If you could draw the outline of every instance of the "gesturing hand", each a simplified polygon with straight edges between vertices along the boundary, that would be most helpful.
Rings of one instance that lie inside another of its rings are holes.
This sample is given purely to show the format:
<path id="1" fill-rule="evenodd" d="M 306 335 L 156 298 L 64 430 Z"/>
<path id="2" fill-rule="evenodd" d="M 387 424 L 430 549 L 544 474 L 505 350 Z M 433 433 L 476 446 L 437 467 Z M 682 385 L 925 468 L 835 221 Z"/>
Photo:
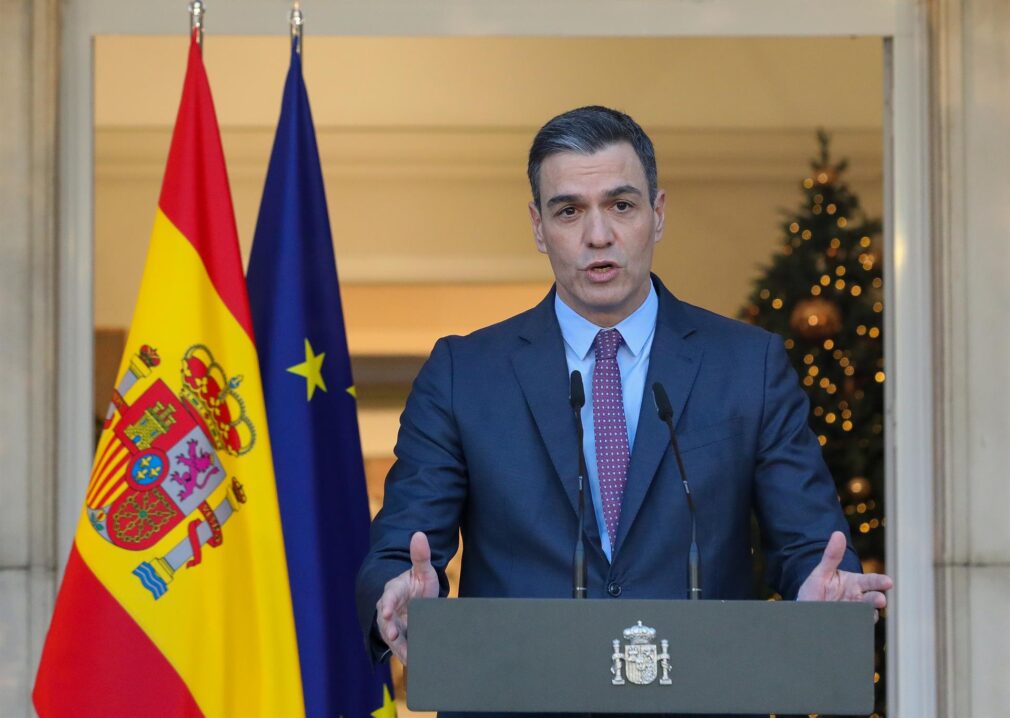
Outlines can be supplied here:
<path id="1" fill-rule="evenodd" d="M 380 634 L 386 643 L 403 664 L 407 665 L 407 628 L 409 603 L 415 598 L 430 598 L 437 597 L 439 592 L 439 584 L 437 575 L 431 564 L 430 548 L 425 533 L 417 532 L 411 537 L 410 548 L 411 568 L 387 582 L 382 595 L 376 605 L 378 626 Z"/>
<path id="2" fill-rule="evenodd" d="M 843 532 L 836 531 L 832 535 L 819 563 L 800 587 L 797 597 L 798 601 L 863 601 L 871 604 L 878 610 L 885 607 L 887 601 L 884 592 L 893 588 L 893 580 L 884 574 L 861 574 L 837 570 L 845 552 L 846 542 Z"/>

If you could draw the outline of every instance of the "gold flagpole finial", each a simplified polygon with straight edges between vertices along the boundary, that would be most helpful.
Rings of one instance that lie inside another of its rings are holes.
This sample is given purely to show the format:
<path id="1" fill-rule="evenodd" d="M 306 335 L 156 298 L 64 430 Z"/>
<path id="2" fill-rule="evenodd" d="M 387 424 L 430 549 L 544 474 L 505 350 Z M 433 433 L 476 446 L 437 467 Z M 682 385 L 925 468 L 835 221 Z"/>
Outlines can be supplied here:
<path id="1" fill-rule="evenodd" d="M 289 18 L 290 25 L 291 37 L 295 44 L 295 51 L 300 54 L 302 49 L 302 30 L 304 22 L 299 0 L 294 0 Z"/>
<path id="2" fill-rule="evenodd" d="M 203 0 L 192 0 L 188 6 L 191 19 L 191 35 L 195 30 L 197 34 L 197 43 L 202 50 L 205 8 Z"/>

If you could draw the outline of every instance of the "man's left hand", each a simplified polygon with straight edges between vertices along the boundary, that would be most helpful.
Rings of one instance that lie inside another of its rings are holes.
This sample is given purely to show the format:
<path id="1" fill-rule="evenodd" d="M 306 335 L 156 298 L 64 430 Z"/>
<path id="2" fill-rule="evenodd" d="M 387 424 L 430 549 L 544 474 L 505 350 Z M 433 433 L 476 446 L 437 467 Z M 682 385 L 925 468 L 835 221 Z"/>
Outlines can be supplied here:
<path id="1" fill-rule="evenodd" d="M 801 586 L 797 596 L 797 601 L 862 601 L 872 604 L 878 611 L 886 606 L 887 600 L 884 592 L 893 588 L 893 580 L 885 574 L 861 574 L 838 570 L 846 549 L 846 539 L 842 532 L 837 531 L 832 534 L 821 560 Z"/>

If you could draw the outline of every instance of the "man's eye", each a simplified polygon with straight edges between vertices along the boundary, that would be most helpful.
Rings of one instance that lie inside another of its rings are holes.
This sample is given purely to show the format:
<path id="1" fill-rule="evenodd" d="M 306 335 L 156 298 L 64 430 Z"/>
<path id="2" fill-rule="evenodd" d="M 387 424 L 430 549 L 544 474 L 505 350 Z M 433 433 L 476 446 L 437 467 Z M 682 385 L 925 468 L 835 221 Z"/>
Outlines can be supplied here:
<path id="1" fill-rule="evenodd" d="M 630 202 L 624 201 L 623 200 L 615 203 L 615 208 L 619 211 L 623 212 L 631 209 L 632 205 Z"/>
<path id="2" fill-rule="evenodd" d="M 568 206 L 560 210 L 559 216 L 570 217 L 574 216 L 576 213 L 576 208 Z"/>

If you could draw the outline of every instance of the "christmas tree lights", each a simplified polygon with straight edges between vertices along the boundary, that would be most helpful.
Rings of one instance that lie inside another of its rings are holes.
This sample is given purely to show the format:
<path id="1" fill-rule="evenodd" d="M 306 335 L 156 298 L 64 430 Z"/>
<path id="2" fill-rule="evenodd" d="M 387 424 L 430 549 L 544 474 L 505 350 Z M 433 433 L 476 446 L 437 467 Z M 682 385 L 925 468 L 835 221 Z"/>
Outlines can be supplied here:
<path id="1" fill-rule="evenodd" d="M 790 359 L 811 402 L 810 422 L 835 481 L 844 513 L 849 523 L 854 545 L 867 572 L 884 572 L 884 497 L 883 384 L 886 379 L 883 346 L 883 291 L 881 222 L 867 217 L 842 177 L 848 162 L 831 163 L 828 134 L 819 130 L 820 157 L 811 162 L 812 173 L 802 181 L 803 205 L 782 220 L 782 244 L 756 282 L 740 318 L 783 336 Z M 884 716 L 883 647 L 883 619 L 877 626 L 876 672 L 877 715 Z"/>

